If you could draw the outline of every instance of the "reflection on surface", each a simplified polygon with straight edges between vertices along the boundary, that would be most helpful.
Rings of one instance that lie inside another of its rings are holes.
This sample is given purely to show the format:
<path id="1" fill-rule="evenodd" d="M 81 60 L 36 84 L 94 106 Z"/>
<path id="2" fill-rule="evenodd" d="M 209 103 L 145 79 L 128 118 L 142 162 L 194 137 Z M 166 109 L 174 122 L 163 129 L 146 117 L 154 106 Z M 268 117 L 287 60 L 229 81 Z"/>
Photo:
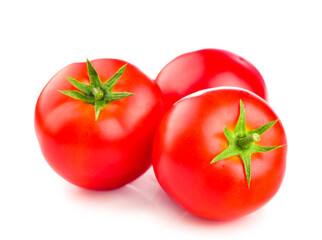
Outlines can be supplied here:
<path id="1" fill-rule="evenodd" d="M 102 212 L 106 211 L 107 214 L 113 212 L 114 214 L 125 213 L 130 215 L 134 212 L 140 212 L 145 213 L 161 221 L 165 221 L 167 225 L 173 226 L 173 224 L 178 227 L 187 225 L 199 229 L 212 231 L 213 227 L 218 228 L 232 227 L 232 225 L 239 226 L 239 227 L 246 226 L 251 221 L 257 221 L 262 212 L 258 211 L 248 216 L 234 220 L 226 221 L 217 221 L 200 218 L 189 213 L 176 204 L 163 190 L 158 183 L 151 167 L 144 175 L 127 185 L 118 189 L 107 191 L 93 191 L 80 188 L 70 185 L 66 193 L 76 202 L 91 207 Z"/>

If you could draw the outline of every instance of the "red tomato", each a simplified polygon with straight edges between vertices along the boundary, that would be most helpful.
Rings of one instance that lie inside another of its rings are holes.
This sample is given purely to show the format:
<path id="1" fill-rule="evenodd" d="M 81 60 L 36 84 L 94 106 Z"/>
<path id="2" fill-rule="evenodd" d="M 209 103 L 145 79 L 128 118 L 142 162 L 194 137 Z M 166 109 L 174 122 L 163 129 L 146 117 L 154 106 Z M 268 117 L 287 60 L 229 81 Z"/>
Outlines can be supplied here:
<path id="1" fill-rule="evenodd" d="M 157 76 L 156 81 L 165 97 L 165 106 L 167 110 L 174 102 L 187 95 L 202 89 L 225 86 L 230 86 L 243 88 L 251 91 L 266 100 L 268 97 L 265 83 L 259 71 L 249 62 L 237 55 L 227 51 L 215 49 L 206 49 L 187 53 L 179 56 L 166 65 Z"/>
<path id="2" fill-rule="evenodd" d="M 35 130 L 43 155 L 51 167 L 66 180 L 76 185 L 84 188 L 101 190 L 117 188 L 133 180 L 146 171 L 151 164 L 152 143 L 155 130 L 162 116 L 162 101 L 160 89 L 149 78 L 133 65 L 120 60 L 110 59 L 99 59 L 91 62 L 102 83 L 111 78 L 123 65 L 127 64 L 123 74 L 118 82 L 111 85 L 111 97 L 118 97 L 119 92 L 129 92 L 133 94 L 126 93 L 128 97 L 106 103 L 98 101 L 99 110 L 95 118 L 94 105 L 65 95 L 57 90 L 77 90 L 65 77 L 72 78 L 86 84 L 81 84 L 85 90 L 90 82 L 88 71 L 90 67 L 83 63 L 76 63 L 69 65 L 61 70 L 50 80 L 41 93 L 37 102 L 35 112 Z M 76 94 L 75 91 L 69 94 Z"/>
<path id="3" fill-rule="evenodd" d="M 236 218 L 250 213 L 261 207 L 271 199 L 278 190 L 282 182 L 286 165 L 286 136 L 282 125 L 277 116 L 265 101 L 251 92 L 237 88 L 215 88 L 200 91 L 190 95 L 178 101 L 165 115 L 159 126 L 154 139 L 153 152 L 153 166 L 157 179 L 162 187 L 178 204 L 191 213 L 204 218 L 221 220 Z M 249 141 L 246 145 L 247 139 L 251 136 L 255 136 L 255 140 Z"/>

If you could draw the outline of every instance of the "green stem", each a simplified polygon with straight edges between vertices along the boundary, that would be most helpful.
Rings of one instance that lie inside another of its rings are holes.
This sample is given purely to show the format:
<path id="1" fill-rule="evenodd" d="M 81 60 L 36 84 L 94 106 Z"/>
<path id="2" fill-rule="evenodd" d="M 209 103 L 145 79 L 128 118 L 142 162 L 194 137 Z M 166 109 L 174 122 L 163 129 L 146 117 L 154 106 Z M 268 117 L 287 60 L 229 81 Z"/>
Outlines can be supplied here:
<path id="1" fill-rule="evenodd" d="M 227 148 L 212 159 L 211 164 L 213 164 L 218 161 L 234 156 L 239 156 L 243 162 L 246 179 L 247 179 L 248 187 L 250 187 L 251 173 L 251 155 L 254 153 L 271 151 L 275 149 L 279 148 L 283 146 L 262 146 L 253 143 L 259 141 L 261 135 L 272 127 L 278 120 L 275 120 L 264 125 L 256 129 L 247 132 L 246 127 L 245 110 L 244 105 L 240 99 L 240 114 L 237 122 L 234 131 L 231 131 L 224 126 L 224 133 L 226 137 L 229 144 Z M 243 135 L 245 137 L 239 137 Z"/>
<path id="2" fill-rule="evenodd" d="M 93 88 L 92 92 L 94 96 L 95 100 L 100 100 L 104 97 L 104 93 L 102 89 L 100 87 L 97 87 Z"/>
<path id="3" fill-rule="evenodd" d="M 258 142 L 260 139 L 260 135 L 256 133 L 254 133 L 251 135 L 246 137 L 240 138 L 237 140 L 237 144 L 239 147 L 243 149 L 247 149 L 251 144 L 251 143 Z"/>
<path id="4" fill-rule="evenodd" d="M 80 82 L 73 78 L 67 77 L 68 81 L 79 91 L 72 90 L 58 91 L 72 98 L 80 100 L 90 104 L 94 104 L 95 114 L 95 118 L 97 121 L 100 111 L 109 103 L 135 94 L 126 92 L 112 92 L 112 89 L 121 77 L 125 70 L 126 64 L 122 67 L 109 79 L 103 84 L 101 81 L 99 76 L 89 60 L 87 60 L 88 75 L 90 80 L 90 85 Z"/>

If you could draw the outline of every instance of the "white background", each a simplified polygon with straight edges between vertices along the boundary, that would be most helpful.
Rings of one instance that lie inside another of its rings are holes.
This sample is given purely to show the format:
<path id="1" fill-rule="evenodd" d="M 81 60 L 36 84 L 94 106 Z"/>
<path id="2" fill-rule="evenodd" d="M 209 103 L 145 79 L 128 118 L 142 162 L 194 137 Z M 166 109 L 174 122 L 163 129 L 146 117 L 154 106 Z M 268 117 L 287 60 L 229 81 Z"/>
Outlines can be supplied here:
<path id="1" fill-rule="evenodd" d="M 48 1 L 25 1 L 2 1 L 0 5 L 0 71 L 1 125 L 0 178 L 1 189 L 0 206 L 0 239 L 247 239 L 291 239 L 296 236 L 308 239 L 322 239 L 321 227 L 322 201 L 321 193 L 322 149 L 321 87 L 322 51 L 322 8 L 317 1 L 139 1 Z M 35 103 L 40 92 L 49 79 L 59 70 L 70 63 L 101 58 L 117 58 L 132 62 L 153 79 L 163 66 L 178 55 L 203 48 L 219 48 L 231 51 L 250 61 L 259 69 L 267 84 L 271 106 L 275 109 L 285 127 L 289 146 L 286 175 L 280 191 L 266 206 L 251 215 L 232 221 L 223 222 L 204 220 L 190 215 L 177 206 L 160 188 L 151 169 L 139 179 L 115 191 L 97 192 L 84 190 L 67 183 L 52 171 L 42 156 L 35 136 L 33 122 Z"/>

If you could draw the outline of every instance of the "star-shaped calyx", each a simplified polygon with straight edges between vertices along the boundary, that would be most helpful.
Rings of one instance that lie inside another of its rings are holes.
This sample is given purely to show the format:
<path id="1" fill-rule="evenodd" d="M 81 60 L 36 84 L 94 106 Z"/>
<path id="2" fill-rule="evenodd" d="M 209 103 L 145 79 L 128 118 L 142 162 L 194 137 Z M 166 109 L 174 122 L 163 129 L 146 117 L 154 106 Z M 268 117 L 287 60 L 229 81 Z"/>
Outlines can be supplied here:
<path id="1" fill-rule="evenodd" d="M 214 158 L 211 162 L 211 164 L 223 159 L 225 159 L 234 156 L 239 156 L 244 164 L 244 169 L 248 185 L 250 188 L 251 172 L 251 154 L 261 152 L 267 152 L 281 147 L 283 146 L 261 146 L 254 143 L 260 140 L 260 136 L 274 125 L 278 120 L 278 119 L 264 125 L 256 129 L 247 132 L 246 129 L 245 112 L 244 105 L 240 99 L 240 114 L 237 123 L 233 132 L 224 127 L 224 133 L 228 141 L 229 145 L 226 149 Z"/>
<path id="2" fill-rule="evenodd" d="M 97 120 L 99 116 L 101 110 L 109 103 L 113 101 L 121 99 L 135 94 L 127 92 L 112 92 L 112 89 L 121 77 L 123 74 L 126 67 L 126 64 L 119 69 L 113 76 L 104 83 L 102 83 L 96 71 L 88 59 L 87 58 L 87 63 L 88 73 L 90 81 L 90 85 L 80 82 L 74 79 L 67 76 L 68 81 L 76 88 L 81 91 L 68 90 L 64 91 L 58 91 L 64 94 L 75 99 L 81 100 L 87 103 L 94 105 L 95 113 L 95 120 Z"/>

